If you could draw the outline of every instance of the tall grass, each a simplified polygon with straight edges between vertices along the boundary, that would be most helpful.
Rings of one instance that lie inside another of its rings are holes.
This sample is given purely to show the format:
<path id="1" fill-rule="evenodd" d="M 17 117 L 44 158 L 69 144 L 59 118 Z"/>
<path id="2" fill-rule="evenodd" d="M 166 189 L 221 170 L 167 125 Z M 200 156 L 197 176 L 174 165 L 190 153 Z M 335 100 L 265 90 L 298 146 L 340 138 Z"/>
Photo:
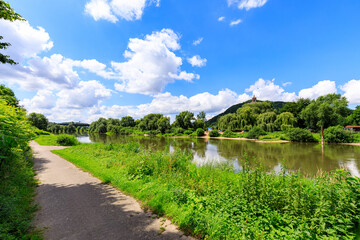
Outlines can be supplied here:
<path id="1" fill-rule="evenodd" d="M 143 149 L 136 142 L 123 145 L 86 144 L 55 152 L 84 169 L 89 171 L 104 181 L 109 182 L 140 200 L 144 206 L 153 210 L 159 214 L 168 216 L 185 231 L 202 238 L 211 239 L 350 239 L 355 238 L 356 228 L 359 224 L 360 208 L 360 178 L 351 177 L 344 169 L 328 173 L 324 173 L 314 178 L 307 178 L 299 173 L 287 173 L 285 168 L 279 173 L 272 172 L 267 174 L 261 166 L 249 168 L 253 160 L 243 159 L 243 170 L 236 174 L 228 165 L 214 166 L 210 165 L 199 167 L 192 163 L 192 157 L 190 153 L 178 151 L 173 153 L 161 152 L 150 152 Z"/>

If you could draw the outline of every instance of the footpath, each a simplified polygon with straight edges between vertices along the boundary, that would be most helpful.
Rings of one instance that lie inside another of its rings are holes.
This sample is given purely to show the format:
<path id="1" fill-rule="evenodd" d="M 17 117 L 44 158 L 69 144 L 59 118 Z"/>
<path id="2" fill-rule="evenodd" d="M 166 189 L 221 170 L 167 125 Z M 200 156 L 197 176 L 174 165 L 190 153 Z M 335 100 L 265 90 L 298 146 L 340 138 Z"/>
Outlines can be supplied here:
<path id="1" fill-rule="evenodd" d="M 193 239 L 186 236 L 173 225 L 169 220 L 157 217 L 153 214 L 142 210 L 139 204 L 135 199 L 124 194 L 110 185 L 104 184 L 98 179 L 83 171 L 59 156 L 50 152 L 52 150 L 61 149 L 65 147 L 49 146 L 41 146 L 33 141 L 30 144 L 34 154 L 35 167 L 39 181 L 39 185 L 35 199 L 40 208 L 37 212 L 34 222 L 35 227 L 44 231 L 44 237 L 48 240 L 110 240 L 125 239 L 129 240 L 160 239 Z"/>

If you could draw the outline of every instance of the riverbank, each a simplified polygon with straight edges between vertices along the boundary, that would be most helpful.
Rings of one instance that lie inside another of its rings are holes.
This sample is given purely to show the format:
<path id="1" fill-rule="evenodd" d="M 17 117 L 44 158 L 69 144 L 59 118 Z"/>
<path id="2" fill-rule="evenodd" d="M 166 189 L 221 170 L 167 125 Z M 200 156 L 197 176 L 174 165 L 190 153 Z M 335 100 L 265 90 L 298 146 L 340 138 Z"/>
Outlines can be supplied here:
<path id="1" fill-rule="evenodd" d="M 355 237 L 355 230 L 360 212 L 360 182 L 359 178 L 351 178 L 345 171 L 341 170 L 323 175 L 312 179 L 308 179 L 299 173 L 284 174 L 285 172 L 265 174 L 264 170 L 260 167 L 250 170 L 247 160 L 243 159 L 243 171 L 236 174 L 231 168 L 224 165 L 214 167 L 210 165 L 199 167 L 192 163 L 192 155 L 177 151 L 171 154 L 164 152 L 148 152 L 135 143 L 130 143 L 125 145 L 84 144 L 55 152 L 85 170 L 90 172 L 105 182 L 110 183 L 141 201 L 142 205 L 153 210 L 159 214 L 169 217 L 183 230 L 201 238 L 218 239 L 237 239 L 241 238 L 252 239 L 261 238 L 265 239 L 284 238 L 288 239 L 329 238 L 335 239 Z"/>

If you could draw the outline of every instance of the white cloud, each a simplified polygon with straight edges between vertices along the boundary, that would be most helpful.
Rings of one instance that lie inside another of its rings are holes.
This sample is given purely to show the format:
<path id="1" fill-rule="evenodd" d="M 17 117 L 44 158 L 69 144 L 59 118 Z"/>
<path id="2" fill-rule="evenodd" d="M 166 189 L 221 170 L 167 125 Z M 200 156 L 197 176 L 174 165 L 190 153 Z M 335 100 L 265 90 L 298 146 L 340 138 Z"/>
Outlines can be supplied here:
<path id="1" fill-rule="evenodd" d="M 302 98 L 306 98 L 315 99 L 319 97 L 319 96 L 323 96 L 332 93 L 336 93 L 337 91 L 335 81 L 325 80 L 323 81 L 319 81 L 317 84 L 310 88 L 304 89 L 302 89 L 299 93 L 299 97 Z"/>
<path id="2" fill-rule="evenodd" d="M 154 32 L 150 35 L 146 35 L 144 39 L 133 38 L 129 40 L 128 49 L 123 55 L 129 60 L 125 62 L 112 62 L 112 66 L 121 83 L 116 84 L 115 86 L 117 90 L 131 93 L 152 94 L 156 94 L 161 92 L 167 84 L 172 83 L 176 80 L 182 80 L 190 81 L 194 79 L 198 79 L 200 75 L 198 75 L 179 70 L 183 60 L 172 52 L 180 49 L 179 36 L 170 29 L 164 29 L 158 32 Z"/>
<path id="3" fill-rule="evenodd" d="M 57 102 L 57 106 L 63 108 L 82 108 L 91 107 L 97 105 L 100 101 L 110 97 L 112 91 L 106 88 L 98 81 L 93 80 L 91 81 L 80 81 L 77 87 L 69 90 L 67 89 L 62 90 L 56 95 L 60 98 Z"/>
<path id="4" fill-rule="evenodd" d="M 196 46 L 200 44 L 203 40 L 203 38 L 201 37 L 197 39 L 198 40 L 193 41 L 193 45 Z"/>
<path id="5" fill-rule="evenodd" d="M 260 78 L 255 83 L 245 90 L 245 92 L 250 92 L 258 98 L 256 99 L 262 100 L 283 101 L 294 101 L 297 97 L 295 93 L 290 93 L 284 92 L 284 89 L 274 83 L 274 80 L 271 81 Z"/>
<path id="6" fill-rule="evenodd" d="M 91 0 L 90 2 L 86 3 L 85 8 L 85 12 L 93 17 L 95 21 L 102 20 L 106 20 L 115 23 L 118 21 L 118 18 L 112 13 L 111 8 L 107 0 Z"/>
<path id="7" fill-rule="evenodd" d="M 345 96 L 349 102 L 349 104 L 360 104 L 360 80 L 352 80 L 342 85 L 344 86 L 340 86 L 340 89 L 345 92 L 343 96 Z"/>
<path id="8" fill-rule="evenodd" d="M 240 19 L 238 19 L 230 22 L 230 26 L 233 26 L 237 25 L 243 21 Z"/>
<path id="9" fill-rule="evenodd" d="M 101 0 L 90 0 L 85 6 L 85 12 L 93 17 L 97 21 L 103 19 L 114 23 L 118 21 L 117 16 L 127 21 L 132 21 L 141 19 L 145 7 L 153 2 L 158 8 L 160 5 L 160 0 Z"/>
<path id="10" fill-rule="evenodd" d="M 281 85 L 284 87 L 288 86 L 292 84 L 292 82 L 286 82 Z"/>
<path id="11" fill-rule="evenodd" d="M 42 110 L 42 109 L 47 110 L 52 108 L 55 107 L 56 99 L 56 98 L 52 91 L 45 89 L 41 90 L 39 90 L 35 96 L 31 99 L 25 99 L 19 103 L 22 105 L 26 108 L 29 113 L 34 112 L 38 112 Z"/>
<path id="12" fill-rule="evenodd" d="M 3 42 L 10 42 L 12 46 L 8 47 L 8 49 L 2 51 L 3 54 L 8 55 L 14 60 L 21 63 L 24 59 L 36 56 L 38 53 L 49 50 L 53 47 L 53 43 L 50 39 L 49 35 L 44 29 L 40 27 L 34 28 L 26 21 L 15 21 L 13 22 L 0 19 L 0 23 L 1 35 L 4 37 Z"/>
<path id="13" fill-rule="evenodd" d="M 218 18 L 218 21 L 221 22 L 225 20 L 225 18 L 226 17 L 222 16 Z"/>
<path id="14" fill-rule="evenodd" d="M 238 5 L 236 6 L 240 9 L 246 9 L 247 11 L 251 9 L 252 8 L 256 8 L 264 6 L 267 2 L 267 0 L 228 0 L 228 5 Z"/>
<path id="15" fill-rule="evenodd" d="M 208 60 L 204 58 L 203 60 L 199 55 L 196 55 L 192 57 L 187 59 L 188 62 L 194 67 L 194 66 L 199 67 L 207 66 L 206 65 L 207 61 Z"/>

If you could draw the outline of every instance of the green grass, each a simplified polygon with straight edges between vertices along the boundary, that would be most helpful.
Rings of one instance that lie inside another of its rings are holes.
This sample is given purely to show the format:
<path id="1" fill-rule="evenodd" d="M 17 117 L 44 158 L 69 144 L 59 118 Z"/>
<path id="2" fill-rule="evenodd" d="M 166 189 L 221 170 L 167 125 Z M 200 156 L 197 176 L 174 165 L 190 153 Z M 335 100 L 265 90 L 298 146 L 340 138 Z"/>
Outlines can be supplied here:
<path id="1" fill-rule="evenodd" d="M 169 216 L 184 232 L 190 232 L 197 237 L 209 239 L 352 239 L 356 238 L 355 230 L 359 223 L 360 209 L 360 179 L 351 177 L 343 170 L 324 174 L 315 178 L 309 179 L 298 173 L 288 173 L 284 170 L 279 173 L 267 173 L 260 167 L 250 169 L 249 165 L 254 165 L 254 160 L 243 159 L 243 171 L 235 174 L 229 166 L 223 165 L 215 167 L 210 165 L 201 167 L 192 164 L 192 158 L 191 154 L 178 151 L 170 154 L 165 152 L 148 152 L 135 143 L 131 143 L 124 145 L 85 144 L 54 152 L 74 163 L 83 169 L 89 171 L 103 181 L 110 183 L 127 193 L 140 200 L 143 206 L 151 209 L 160 215 Z"/>
<path id="2" fill-rule="evenodd" d="M 38 144 L 48 146 L 61 146 L 55 141 L 57 140 L 57 136 L 52 134 L 48 135 L 41 135 L 34 139 Z"/>
<path id="3" fill-rule="evenodd" d="M 22 152 L 13 152 L 13 155 L 7 159 L 7 164 L 2 166 L 0 169 L 0 182 L 1 180 L 0 189 L 0 239 L 8 240 L 23 239 L 30 239 L 34 240 L 38 239 L 42 239 L 40 233 L 31 229 L 31 222 L 34 216 L 34 212 L 37 207 L 33 204 L 33 200 L 36 183 L 32 166 L 32 158 L 30 149 L 29 148 Z"/>
<path id="4" fill-rule="evenodd" d="M 288 137 L 287 137 L 285 132 L 278 131 L 280 132 L 267 132 L 267 135 L 263 136 L 261 136 L 260 135 L 259 140 L 264 141 L 276 141 L 285 140 L 289 140 Z"/>

